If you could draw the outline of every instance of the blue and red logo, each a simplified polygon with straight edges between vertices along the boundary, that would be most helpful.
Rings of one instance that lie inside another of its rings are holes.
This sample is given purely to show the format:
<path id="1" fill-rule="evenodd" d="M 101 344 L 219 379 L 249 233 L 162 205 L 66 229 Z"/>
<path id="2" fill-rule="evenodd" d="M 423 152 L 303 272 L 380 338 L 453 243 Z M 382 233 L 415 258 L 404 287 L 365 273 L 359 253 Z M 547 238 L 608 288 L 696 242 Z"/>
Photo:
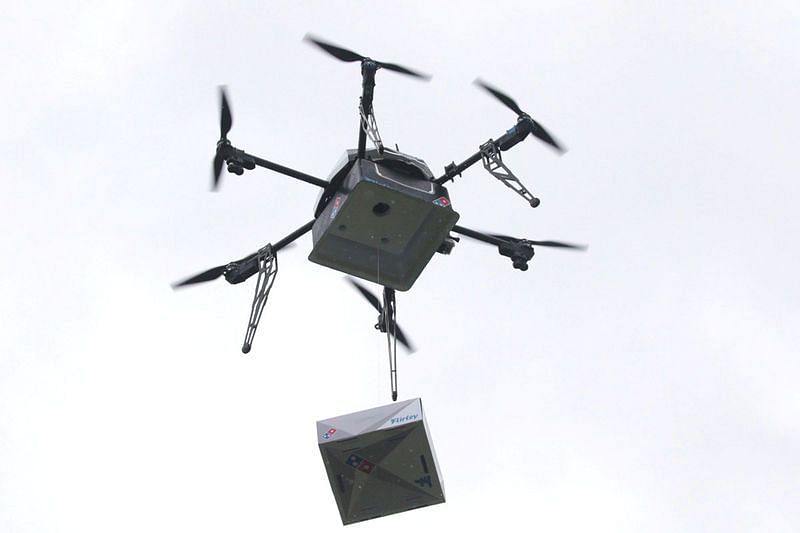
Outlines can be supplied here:
<path id="1" fill-rule="evenodd" d="M 432 201 L 434 202 L 431 203 L 440 207 L 447 207 L 451 204 L 448 198 L 444 196 L 442 196 Z"/>
<path id="2" fill-rule="evenodd" d="M 328 440 L 335 434 L 336 430 L 335 428 L 330 428 L 328 431 L 321 435 L 321 436 L 324 440 Z"/>

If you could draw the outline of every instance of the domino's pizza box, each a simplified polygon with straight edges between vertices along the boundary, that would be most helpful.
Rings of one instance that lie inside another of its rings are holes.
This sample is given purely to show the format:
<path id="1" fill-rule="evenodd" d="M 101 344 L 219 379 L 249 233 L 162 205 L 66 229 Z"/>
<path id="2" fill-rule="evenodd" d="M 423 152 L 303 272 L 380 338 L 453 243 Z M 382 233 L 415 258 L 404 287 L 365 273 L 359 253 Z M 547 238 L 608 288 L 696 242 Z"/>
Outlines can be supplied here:
<path id="1" fill-rule="evenodd" d="M 337 506 L 344 525 L 444 502 L 444 491 L 421 400 L 417 398 L 340 416 L 317 422 L 318 443 Z"/>

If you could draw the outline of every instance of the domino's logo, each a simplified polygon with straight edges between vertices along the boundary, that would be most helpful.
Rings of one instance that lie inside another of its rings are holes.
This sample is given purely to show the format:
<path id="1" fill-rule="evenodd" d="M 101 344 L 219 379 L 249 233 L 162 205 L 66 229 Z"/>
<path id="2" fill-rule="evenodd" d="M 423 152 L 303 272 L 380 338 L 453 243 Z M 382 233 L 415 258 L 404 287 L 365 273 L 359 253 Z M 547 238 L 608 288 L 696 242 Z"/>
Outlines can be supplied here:
<path id="1" fill-rule="evenodd" d="M 321 435 L 321 436 L 324 440 L 328 440 L 335 434 L 336 430 L 335 428 L 330 428 L 328 431 Z"/>

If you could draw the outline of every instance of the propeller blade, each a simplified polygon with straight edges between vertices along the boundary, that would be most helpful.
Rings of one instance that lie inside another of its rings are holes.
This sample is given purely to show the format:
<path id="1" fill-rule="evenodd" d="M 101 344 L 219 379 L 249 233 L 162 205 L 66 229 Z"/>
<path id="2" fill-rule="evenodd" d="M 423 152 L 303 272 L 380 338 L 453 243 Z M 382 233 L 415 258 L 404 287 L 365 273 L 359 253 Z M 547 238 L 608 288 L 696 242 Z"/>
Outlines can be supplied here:
<path id="1" fill-rule="evenodd" d="M 588 246 L 584 245 L 580 245 L 562 242 L 563 241 L 552 241 L 549 240 L 545 241 L 527 241 L 534 245 L 547 247 L 551 247 L 571 249 L 583 251 L 587 250 Z"/>
<path id="2" fill-rule="evenodd" d="M 232 117 L 224 86 L 219 86 L 220 102 L 220 139 L 217 145 L 217 151 L 214 158 L 212 168 L 212 191 L 217 190 L 225 160 L 225 153 L 223 153 L 225 146 L 230 144 L 227 140 L 227 135 L 230 131 L 232 126 Z"/>
<path id="3" fill-rule="evenodd" d="M 588 247 L 585 245 L 580 245 L 568 243 L 560 241 L 555 241 L 549 240 L 541 241 L 522 239 L 499 234 L 492 234 L 493 237 L 512 242 L 519 242 L 524 240 L 533 245 L 548 247 L 564 248 L 585 251 Z"/>
<path id="4" fill-rule="evenodd" d="M 212 185 L 212 190 L 217 190 L 219 182 L 224 161 L 222 154 L 218 152 L 215 156 L 213 161 L 212 178 L 213 178 Z"/>
<path id="5" fill-rule="evenodd" d="M 537 122 L 533 118 L 528 117 L 530 121 L 531 127 L 531 134 L 547 144 L 553 147 L 558 151 L 562 153 L 567 150 L 561 145 Z"/>
<path id="6" fill-rule="evenodd" d="M 378 297 L 371 292 L 364 286 L 350 277 L 345 278 L 364 296 L 375 309 L 380 313 L 382 312 L 382 304 Z M 415 348 L 408 338 L 403 332 L 399 325 L 395 324 L 395 335 L 397 339 L 406 349 L 410 353 L 415 352 Z"/>
<path id="7" fill-rule="evenodd" d="M 356 282 L 353 278 L 347 277 L 346 279 L 361 293 L 363 297 L 369 301 L 369 302 L 379 313 L 382 312 L 382 305 L 380 301 L 376 296 L 360 283 Z"/>
<path id="8" fill-rule="evenodd" d="M 413 346 L 402 331 L 399 325 L 395 325 L 395 330 L 397 341 L 401 343 L 410 354 L 416 351 L 415 347 Z"/>
<path id="9" fill-rule="evenodd" d="M 183 280 L 172 285 L 173 288 L 215 280 L 224 274 L 229 267 L 232 268 L 230 272 L 236 276 L 241 277 L 242 273 L 242 265 L 247 266 L 246 263 L 252 260 L 260 253 L 258 251 L 248 255 L 243 258 L 224 265 L 217 266 Z M 295 246 L 294 241 L 282 247 L 283 250 L 288 250 Z M 247 277 L 232 281 L 232 283 L 238 283 Z M 258 269 L 256 264 L 253 271 L 248 274 L 248 277 Z"/>
<path id="10" fill-rule="evenodd" d="M 493 237 L 511 242 L 518 242 L 522 240 L 517 238 L 506 235 L 500 234 L 487 234 Z"/>
<path id="11" fill-rule="evenodd" d="M 556 141 L 554 137 L 540 124 L 529 116 L 527 113 L 523 112 L 516 102 L 509 96 L 479 79 L 477 79 L 473 82 L 489 92 L 515 113 L 521 118 L 527 119 L 530 126 L 530 134 L 554 148 L 558 151 L 562 153 L 567 150 Z"/>
<path id="12" fill-rule="evenodd" d="M 477 85 L 488 91 L 504 104 L 518 115 L 523 115 L 525 114 L 513 99 L 508 96 L 497 89 L 489 85 L 478 78 L 473 82 Z"/>
<path id="13" fill-rule="evenodd" d="M 232 117 L 224 86 L 220 86 L 219 89 L 221 99 L 220 124 L 220 135 L 221 139 L 227 139 L 227 135 L 232 127 Z"/>
<path id="14" fill-rule="evenodd" d="M 207 270 L 172 285 L 173 289 L 185 286 L 214 280 L 218 278 L 224 274 L 227 265 L 221 265 Z"/>
<path id="15" fill-rule="evenodd" d="M 388 70 L 413 76 L 427 81 L 431 79 L 430 75 L 419 73 L 411 70 L 407 68 L 396 64 L 378 62 L 379 66 Z"/>
<path id="16" fill-rule="evenodd" d="M 351 62 L 362 61 L 368 58 L 354 52 L 321 40 L 307 33 L 303 39 L 317 46 L 331 55 L 340 60 L 347 62 Z M 429 80 L 430 76 L 412 70 L 397 64 L 374 61 L 378 66 L 385 69 L 404 74 L 420 78 L 425 80 Z"/>
<path id="17" fill-rule="evenodd" d="M 325 42 L 306 33 L 304 40 L 316 45 L 331 55 L 342 61 L 351 62 L 362 61 L 365 57 L 346 49 Z"/>

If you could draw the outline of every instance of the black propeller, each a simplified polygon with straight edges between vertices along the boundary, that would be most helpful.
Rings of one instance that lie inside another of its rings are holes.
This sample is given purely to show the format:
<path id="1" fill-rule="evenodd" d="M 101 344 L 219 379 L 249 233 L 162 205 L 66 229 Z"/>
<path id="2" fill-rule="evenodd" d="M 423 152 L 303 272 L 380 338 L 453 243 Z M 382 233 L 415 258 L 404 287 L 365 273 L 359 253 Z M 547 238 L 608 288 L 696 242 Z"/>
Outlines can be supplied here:
<path id="1" fill-rule="evenodd" d="M 520 108 L 512 98 L 495 88 L 489 85 L 480 79 L 476 79 L 474 83 L 489 92 L 499 100 L 507 107 L 513 111 L 518 115 L 519 119 L 528 121 L 531 134 L 562 153 L 566 151 L 564 147 L 559 144 L 543 127 Z"/>
<path id="2" fill-rule="evenodd" d="M 220 266 L 214 267 L 203 272 L 199 273 L 184 280 L 176 283 L 171 286 L 176 288 L 199 283 L 215 280 L 224 274 L 228 265 L 222 265 Z"/>
<path id="3" fill-rule="evenodd" d="M 173 284 L 171 288 L 175 289 L 186 286 L 215 280 L 224 275 L 227 281 L 232 284 L 235 284 L 243 282 L 258 271 L 258 251 L 239 260 L 233 261 L 227 264 L 214 267 Z M 276 243 L 276 249 L 289 249 L 295 246 L 294 242 L 279 246 Z"/>
<path id="4" fill-rule="evenodd" d="M 227 135 L 232 126 L 232 117 L 224 86 L 220 86 L 219 89 L 221 99 L 220 130 L 220 136 L 222 140 L 227 139 Z"/>
<path id="5" fill-rule="evenodd" d="M 227 155 L 227 150 L 231 143 L 227 140 L 227 136 L 232 126 L 232 117 L 224 86 L 220 86 L 219 90 L 221 102 L 220 105 L 220 138 L 217 144 L 216 154 L 213 161 L 213 175 L 212 190 L 216 190 L 218 185 L 223 165 Z"/>
<path id="6" fill-rule="evenodd" d="M 499 234 L 489 234 L 493 237 L 515 243 L 519 243 L 524 242 L 533 245 L 548 247 L 564 248 L 585 251 L 588 247 L 585 245 L 579 245 L 557 241 L 547 240 L 541 241 L 522 239 Z"/>
<path id="7" fill-rule="evenodd" d="M 379 312 L 382 317 L 383 314 L 383 305 L 377 296 L 376 296 L 360 283 L 349 277 L 345 278 L 352 284 L 373 307 Z M 396 338 L 410 353 L 414 353 L 415 349 L 403 332 L 399 325 L 396 325 Z"/>
<path id="8" fill-rule="evenodd" d="M 309 41 L 339 60 L 346 62 L 362 62 L 366 60 L 374 62 L 378 67 L 427 80 L 431 78 L 429 75 L 419 73 L 397 64 L 382 62 L 377 61 L 354 52 L 323 41 L 306 33 L 304 40 Z"/>

